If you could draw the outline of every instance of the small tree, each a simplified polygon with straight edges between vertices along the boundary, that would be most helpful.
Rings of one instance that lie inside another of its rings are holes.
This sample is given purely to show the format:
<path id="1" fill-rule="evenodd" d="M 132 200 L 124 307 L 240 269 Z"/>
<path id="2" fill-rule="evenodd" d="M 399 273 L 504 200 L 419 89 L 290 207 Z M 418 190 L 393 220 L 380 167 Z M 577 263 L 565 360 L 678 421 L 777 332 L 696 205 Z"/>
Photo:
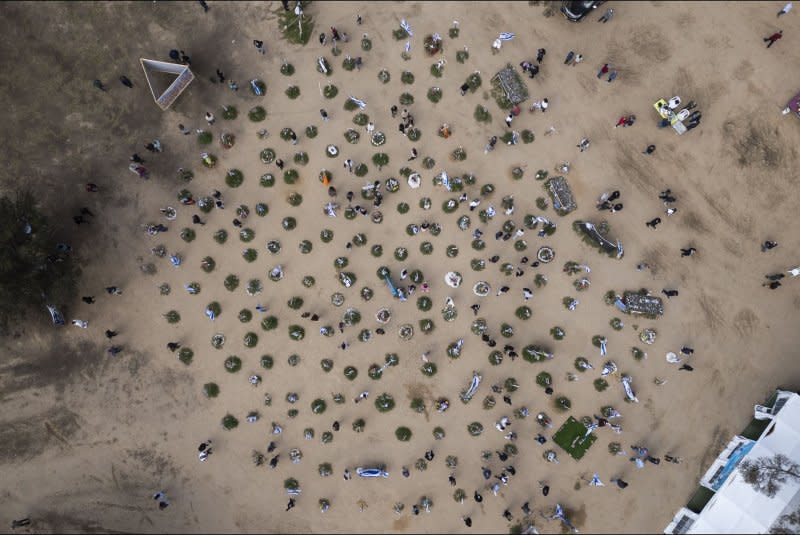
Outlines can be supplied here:
<path id="1" fill-rule="evenodd" d="M 739 464 L 738 469 L 744 480 L 748 483 L 758 492 L 762 493 L 771 498 L 776 495 L 788 478 L 800 480 L 800 465 L 792 461 L 785 454 L 777 454 L 772 457 L 762 457 L 754 460 L 746 459 Z"/>

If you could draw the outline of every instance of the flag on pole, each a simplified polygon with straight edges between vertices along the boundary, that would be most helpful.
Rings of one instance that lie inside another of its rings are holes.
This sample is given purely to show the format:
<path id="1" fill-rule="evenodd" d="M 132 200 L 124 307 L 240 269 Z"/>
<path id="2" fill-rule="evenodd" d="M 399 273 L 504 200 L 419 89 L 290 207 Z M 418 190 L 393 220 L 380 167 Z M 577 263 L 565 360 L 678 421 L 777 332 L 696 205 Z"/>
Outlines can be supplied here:
<path id="1" fill-rule="evenodd" d="M 511 32 L 502 32 L 497 38 L 503 41 L 508 41 L 512 40 L 515 36 L 515 34 Z"/>
<path id="2" fill-rule="evenodd" d="M 588 484 L 589 486 L 593 486 L 600 487 L 605 486 L 599 478 L 599 474 L 595 473 L 592 478 L 590 482 Z"/>
<path id="3" fill-rule="evenodd" d="M 407 32 L 409 36 L 413 36 L 413 32 L 410 26 L 405 19 L 401 19 L 400 26 Z"/>
<path id="4" fill-rule="evenodd" d="M 405 46 L 405 51 L 406 53 L 410 53 L 411 46 L 409 41 L 408 40 Z"/>

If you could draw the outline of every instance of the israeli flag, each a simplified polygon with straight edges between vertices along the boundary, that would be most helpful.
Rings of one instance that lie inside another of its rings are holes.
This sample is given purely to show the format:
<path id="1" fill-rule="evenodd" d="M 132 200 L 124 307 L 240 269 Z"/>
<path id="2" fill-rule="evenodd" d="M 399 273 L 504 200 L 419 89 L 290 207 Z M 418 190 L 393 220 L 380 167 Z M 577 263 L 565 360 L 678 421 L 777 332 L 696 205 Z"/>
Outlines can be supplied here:
<path id="1" fill-rule="evenodd" d="M 212 321 L 215 320 L 216 315 L 215 315 L 214 311 L 210 308 L 206 308 L 205 313 Z"/>
<path id="2" fill-rule="evenodd" d="M 409 25 L 405 19 L 401 19 L 400 25 L 409 35 L 413 37 L 413 32 Z"/>
<path id="3" fill-rule="evenodd" d="M 362 468 L 360 467 L 356 469 L 356 473 L 361 477 L 370 478 L 375 478 L 379 477 L 388 478 L 389 474 L 384 470 L 377 468 Z"/>
<path id="4" fill-rule="evenodd" d="M 607 345 L 607 343 L 606 339 L 602 339 L 600 343 L 600 351 L 602 356 L 605 356 L 607 352 L 606 343 Z"/>
<path id="5" fill-rule="evenodd" d="M 406 45 L 405 46 L 405 51 L 406 53 L 410 53 L 411 48 L 410 41 L 407 41 Z"/>
<path id="6" fill-rule="evenodd" d="M 353 102 L 362 110 L 366 107 L 366 103 L 362 100 L 351 95 L 350 94 L 349 99 Z"/>
<path id="7" fill-rule="evenodd" d="M 508 41 L 512 40 L 515 36 L 515 34 L 511 32 L 502 32 L 497 38 L 503 41 Z"/>
<path id="8" fill-rule="evenodd" d="M 52 321 L 54 325 L 61 326 L 65 325 L 65 321 L 63 316 L 54 306 L 50 305 L 46 305 L 46 309 L 47 308 L 51 316 Z"/>
<path id="9" fill-rule="evenodd" d="M 600 487 L 605 486 L 599 478 L 599 474 L 595 473 L 592 478 L 590 482 L 588 484 L 589 486 L 593 486 Z"/>

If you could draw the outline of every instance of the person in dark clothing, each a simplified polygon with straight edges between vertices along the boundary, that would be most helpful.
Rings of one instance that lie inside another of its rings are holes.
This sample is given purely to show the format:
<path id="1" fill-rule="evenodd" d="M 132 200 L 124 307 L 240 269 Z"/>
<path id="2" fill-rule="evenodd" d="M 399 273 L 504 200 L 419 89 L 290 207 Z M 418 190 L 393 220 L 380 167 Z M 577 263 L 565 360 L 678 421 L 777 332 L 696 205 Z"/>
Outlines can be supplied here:
<path id="1" fill-rule="evenodd" d="M 661 223 L 661 218 L 657 217 L 647 222 L 646 225 L 651 228 L 654 229 L 658 226 L 657 225 Z"/>
<path id="2" fill-rule="evenodd" d="M 614 478 L 616 479 L 611 479 L 611 482 L 616 484 L 620 489 L 624 489 L 630 484 L 619 478 Z"/>
<path id="3" fill-rule="evenodd" d="M 105 335 L 109 340 L 118 335 L 118 332 L 111 330 L 107 330 L 105 331 Z"/>
<path id="4" fill-rule="evenodd" d="M 132 88 L 133 88 L 133 84 L 130 79 L 127 76 L 123 75 L 119 77 L 120 82 L 127 87 Z"/>
<path id="5" fill-rule="evenodd" d="M 89 222 L 85 220 L 82 216 L 78 215 L 74 216 L 73 217 L 73 221 L 78 225 L 82 224 L 83 223 L 89 224 Z"/>
<path id="6" fill-rule="evenodd" d="M 189 56 L 185 54 L 186 53 L 182 50 L 180 51 L 181 57 L 181 62 L 186 65 L 191 65 L 191 61 Z"/>
<path id="7" fill-rule="evenodd" d="M 693 367 L 687 364 L 683 364 L 679 369 L 680 370 L 691 371 L 689 372 L 693 371 Z"/>
<path id="8" fill-rule="evenodd" d="M 175 49 L 171 49 L 169 52 L 169 57 L 174 61 L 179 62 L 180 60 L 180 53 L 179 51 Z"/>
<path id="9" fill-rule="evenodd" d="M 779 30 L 779 31 L 763 39 L 764 42 L 768 42 L 767 47 L 768 48 L 769 48 L 778 40 L 782 38 L 782 30 Z"/>
<path id="10" fill-rule="evenodd" d="M 216 69 L 216 74 L 220 83 L 224 83 L 226 78 L 225 77 L 223 71 L 219 70 L 221 69 Z"/>
<path id="11" fill-rule="evenodd" d="M 544 48 L 540 48 L 539 50 L 538 48 L 536 59 L 537 63 L 541 64 L 546 53 L 546 51 Z"/>
<path id="12" fill-rule="evenodd" d="M 202 8 L 203 8 L 205 14 L 206 13 L 207 13 L 209 9 L 209 7 L 206 2 L 205 0 L 198 0 L 199 3 Z"/>
<path id="13" fill-rule="evenodd" d="M 765 252 L 774 248 L 778 246 L 777 242 L 767 240 L 763 243 L 761 248 L 762 252 Z"/>
<path id="14" fill-rule="evenodd" d="M 684 257 L 691 256 L 696 252 L 696 248 L 692 247 L 688 248 L 681 248 L 681 257 Z"/>
<path id="15" fill-rule="evenodd" d="M 170 342 L 167 344 L 167 348 L 172 352 L 174 352 L 181 347 L 181 344 L 179 343 L 174 342 Z"/>
<path id="16" fill-rule="evenodd" d="M 679 295 L 679 291 L 678 290 L 668 289 L 662 289 L 662 293 L 663 293 L 669 298 L 674 297 Z"/>
<path id="17" fill-rule="evenodd" d="M 656 149 L 656 146 L 652 144 L 649 144 L 643 153 L 644 154 L 649 155 L 653 153 Z"/>
<path id="18" fill-rule="evenodd" d="M 470 517 L 462 517 L 463 520 L 467 528 L 472 526 L 472 521 Z"/>
<path id="19" fill-rule="evenodd" d="M 95 298 L 92 296 L 83 296 L 82 299 L 83 302 L 87 304 L 94 304 L 95 302 Z"/>
<path id="20" fill-rule="evenodd" d="M 476 502 L 477 503 L 481 503 L 483 500 L 483 498 L 481 494 L 476 490 L 474 493 L 474 499 Z"/>
<path id="21" fill-rule="evenodd" d="M 781 286 L 781 283 L 778 281 L 771 281 L 773 282 L 765 283 L 764 282 L 764 286 L 767 286 L 772 290 L 776 289 Z"/>
<path id="22" fill-rule="evenodd" d="M 466 82 L 460 86 L 460 91 L 462 96 L 464 96 L 469 88 L 469 86 Z"/>

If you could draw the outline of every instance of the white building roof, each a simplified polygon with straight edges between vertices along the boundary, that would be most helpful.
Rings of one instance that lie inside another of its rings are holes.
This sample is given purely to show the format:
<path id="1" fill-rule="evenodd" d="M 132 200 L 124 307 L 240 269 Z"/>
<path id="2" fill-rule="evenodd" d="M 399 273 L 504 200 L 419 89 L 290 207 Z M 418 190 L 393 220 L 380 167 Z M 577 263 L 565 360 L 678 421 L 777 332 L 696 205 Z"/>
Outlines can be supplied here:
<path id="1" fill-rule="evenodd" d="M 700 513 L 687 532 L 691 534 L 722 533 L 767 533 L 772 525 L 784 512 L 787 508 L 794 508 L 800 500 L 800 483 L 790 478 L 781 487 L 775 496 L 771 498 L 757 491 L 749 484 L 745 482 L 736 468 Z M 755 459 L 783 454 L 793 461 L 800 463 L 800 395 L 792 393 L 770 424 L 744 459 Z"/>

